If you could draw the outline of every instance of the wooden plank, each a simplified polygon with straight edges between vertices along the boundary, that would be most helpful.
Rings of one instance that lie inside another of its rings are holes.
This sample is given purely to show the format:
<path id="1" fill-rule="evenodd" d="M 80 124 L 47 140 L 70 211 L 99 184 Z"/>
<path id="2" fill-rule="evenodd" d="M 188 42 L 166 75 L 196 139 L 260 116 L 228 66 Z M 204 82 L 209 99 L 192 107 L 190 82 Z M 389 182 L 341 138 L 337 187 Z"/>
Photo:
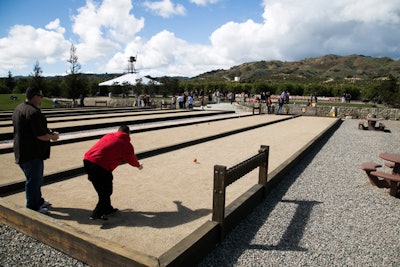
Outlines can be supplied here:
<path id="1" fill-rule="evenodd" d="M 224 234 L 223 232 L 225 212 L 225 206 L 226 184 L 226 170 L 227 170 L 226 166 L 216 165 L 214 167 L 214 175 L 213 198 L 213 203 L 212 220 L 217 222 L 221 224 L 222 229 L 221 238 L 223 238 Z"/>
<path id="2" fill-rule="evenodd" d="M 382 165 L 380 164 L 378 164 L 374 162 L 365 162 L 367 163 L 362 163 L 361 165 L 361 169 L 365 171 L 375 171 L 377 167 L 382 167 Z"/>
<path id="3" fill-rule="evenodd" d="M 0 197 L 0 221 L 19 231 L 61 251 L 71 256 L 92 266 L 159 266 L 158 259 L 152 256 L 144 254 L 140 252 L 129 249 L 111 241 L 98 238 L 93 238 L 87 234 L 79 231 L 50 217 L 26 208 L 8 202 Z"/>
<path id="4" fill-rule="evenodd" d="M 388 182 L 390 185 L 390 195 L 396 197 L 399 188 L 398 184 L 400 183 L 400 175 L 398 174 L 392 174 L 384 172 L 378 171 L 372 171 L 370 174 L 373 176 L 384 178 L 385 180 L 389 180 Z"/>
<path id="5" fill-rule="evenodd" d="M 268 178 L 268 174 L 269 152 L 269 146 L 263 145 L 261 145 L 259 152 L 262 153 L 264 153 L 265 157 L 264 163 L 261 164 L 259 168 L 259 177 L 258 184 L 260 184 L 264 186 L 266 186 Z"/>
<path id="6" fill-rule="evenodd" d="M 394 174 L 378 171 L 375 171 L 371 172 L 371 175 L 379 177 L 386 179 L 392 180 L 396 182 L 400 182 L 400 175 L 398 174 Z"/>
<path id="7" fill-rule="evenodd" d="M 97 106 L 97 104 L 105 104 L 105 106 L 108 106 L 108 101 L 106 100 L 95 100 L 95 106 Z"/>

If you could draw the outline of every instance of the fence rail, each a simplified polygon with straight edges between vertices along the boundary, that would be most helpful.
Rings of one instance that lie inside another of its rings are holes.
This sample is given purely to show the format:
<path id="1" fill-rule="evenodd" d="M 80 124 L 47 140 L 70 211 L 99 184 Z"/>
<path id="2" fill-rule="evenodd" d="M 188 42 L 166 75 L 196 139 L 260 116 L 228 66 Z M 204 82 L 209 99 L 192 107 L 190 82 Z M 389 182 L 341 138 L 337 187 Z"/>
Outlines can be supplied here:
<path id="1" fill-rule="evenodd" d="M 228 169 L 226 166 L 218 165 L 214 165 L 214 176 L 213 199 L 213 209 L 212 220 L 218 222 L 221 226 L 221 239 L 223 239 L 225 235 L 224 225 L 225 215 L 225 210 L 226 188 L 228 186 L 239 179 L 258 167 L 259 169 L 259 175 L 258 184 L 266 186 L 267 182 L 268 166 L 269 146 L 262 145 L 256 155 Z"/>

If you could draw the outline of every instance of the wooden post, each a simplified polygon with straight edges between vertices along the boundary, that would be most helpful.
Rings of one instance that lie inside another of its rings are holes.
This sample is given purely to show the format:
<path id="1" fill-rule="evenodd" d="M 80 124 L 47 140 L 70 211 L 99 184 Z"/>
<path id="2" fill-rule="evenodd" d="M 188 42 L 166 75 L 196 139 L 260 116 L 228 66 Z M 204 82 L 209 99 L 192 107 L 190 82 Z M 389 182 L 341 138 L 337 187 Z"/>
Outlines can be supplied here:
<path id="1" fill-rule="evenodd" d="M 225 211 L 226 181 L 226 166 L 216 165 L 214 167 L 214 177 L 213 200 L 213 209 L 212 220 L 218 222 L 221 226 L 221 241 L 224 237 L 224 225 Z"/>
<path id="2" fill-rule="evenodd" d="M 264 186 L 264 188 L 267 184 L 268 176 L 268 164 L 269 150 L 269 146 L 261 145 L 259 152 L 260 153 L 265 153 L 265 162 L 262 163 L 259 168 L 259 179 L 258 184 L 260 184 Z"/>

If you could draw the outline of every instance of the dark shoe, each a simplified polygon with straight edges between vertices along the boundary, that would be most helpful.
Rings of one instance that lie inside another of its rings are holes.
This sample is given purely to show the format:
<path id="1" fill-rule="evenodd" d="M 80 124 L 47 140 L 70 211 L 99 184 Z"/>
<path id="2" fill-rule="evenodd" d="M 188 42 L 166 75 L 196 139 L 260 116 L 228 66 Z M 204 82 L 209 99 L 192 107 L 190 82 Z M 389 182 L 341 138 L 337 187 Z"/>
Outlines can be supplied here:
<path id="1" fill-rule="evenodd" d="M 99 219 L 104 220 L 108 220 L 108 218 L 104 215 L 92 215 L 91 217 L 90 215 L 90 220 L 95 220 Z"/>
<path id="2" fill-rule="evenodd" d="M 51 206 L 52 205 L 48 200 L 44 200 L 43 204 L 40 206 L 40 210 L 42 208 L 47 208 Z"/>
<path id="3" fill-rule="evenodd" d="M 114 214 L 119 210 L 116 208 L 112 208 L 112 209 L 104 213 L 106 215 L 110 215 Z"/>
<path id="4" fill-rule="evenodd" d="M 37 210 L 39 213 L 45 214 L 48 214 L 49 212 L 47 208 L 44 208 L 42 207 Z"/>

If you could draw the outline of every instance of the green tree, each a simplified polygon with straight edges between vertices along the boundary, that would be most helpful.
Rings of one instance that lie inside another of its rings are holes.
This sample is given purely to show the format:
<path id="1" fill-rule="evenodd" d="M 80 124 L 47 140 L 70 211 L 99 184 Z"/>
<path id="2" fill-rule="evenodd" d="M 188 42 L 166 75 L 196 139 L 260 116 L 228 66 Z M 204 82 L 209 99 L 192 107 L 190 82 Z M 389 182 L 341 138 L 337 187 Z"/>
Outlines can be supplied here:
<path id="1" fill-rule="evenodd" d="M 368 99 L 373 101 L 378 99 L 379 95 L 379 90 L 380 84 L 376 82 L 370 82 L 365 85 L 361 87 L 361 94 L 363 99 Z"/>
<path id="2" fill-rule="evenodd" d="M 12 93 L 16 85 L 16 82 L 13 76 L 12 75 L 11 71 L 9 71 L 8 74 L 7 78 L 5 80 L 5 85 L 7 89 L 7 93 Z"/>
<path id="3" fill-rule="evenodd" d="M 87 86 L 88 90 L 88 94 L 94 96 L 92 95 L 96 95 L 97 91 L 99 91 L 98 86 L 99 88 L 98 83 L 99 85 L 100 81 L 96 79 L 96 80 L 89 81 Z"/>
<path id="4" fill-rule="evenodd" d="M 62 82 L 62 78 L 60 77 L 56 77 L 49 79 L 46 83 L 47 95 L 50 96 L 54 97 L 58 97 L 62 95 L 62 88 L 61 86 Z"/>
<path id="5" fill-rule="evenodd" d="M 46 83 L 42 75 L 42 69 L 40 66 L 39 61 L 36 61 L 34 66 L 33 73 L 29 76 L 31 76 L 30 82 L 30 86 L 37 87 L 35 88 L 39 88 L 44 92 L 42 93 L 47 94 L 46 89 Z"/>
<path id="6" fill-rule="evenodd" d="M 0 94 L 6 94 L 10 93 L 8 88 L 2 80 L 0 83 Z"/>
<path id="7" fill-rule="evenodd" d="M 171 77 L 163 76 L 165 77 L 161 77 L 159 81 L 162 83 L 162 88 L 160 89 L 162 92 L 163 96 L 165 96 L 165 98 L 168 94 L 171 95 L 176 95 L 180 93 L 179 83 L 178 79 L 174 78 L 169 78 Z"/>
<path id="8" fill-rule="evenodd" d="M 27 88 L 30 86 L 30 80 L 29 80 L 26 78 L 20 78 L 17 83 L 14 89 L 14 92 L 17 93 L 25 93 Z"/>
<path id="9" fill-rule="evenodd" d="M 86 76 L 82 75 L 78 71 L 82 68 L 78 60 L 77 49 L 72 43 L 70 50 L 70 56 L 67 62 L 70 63 L 70 70 L 69 74 L 65 77 L 63 82 L 64 90 L 64 95 L 69 98 L 78 99 L 81 94 L 86 95 L 87 80 Z"/>
<path id="10" fill-rule="evenodd" d="M 383 81 L 379 87 L 378 90 L 379 90 L 378 97 L 385 103 L 389 105 L 398 105 L 399 103 L 400 96 L 399 91 L 399 87 L 397 81 L 397 79 L 391 75 L 390 74 L 388 79 Z"/>

